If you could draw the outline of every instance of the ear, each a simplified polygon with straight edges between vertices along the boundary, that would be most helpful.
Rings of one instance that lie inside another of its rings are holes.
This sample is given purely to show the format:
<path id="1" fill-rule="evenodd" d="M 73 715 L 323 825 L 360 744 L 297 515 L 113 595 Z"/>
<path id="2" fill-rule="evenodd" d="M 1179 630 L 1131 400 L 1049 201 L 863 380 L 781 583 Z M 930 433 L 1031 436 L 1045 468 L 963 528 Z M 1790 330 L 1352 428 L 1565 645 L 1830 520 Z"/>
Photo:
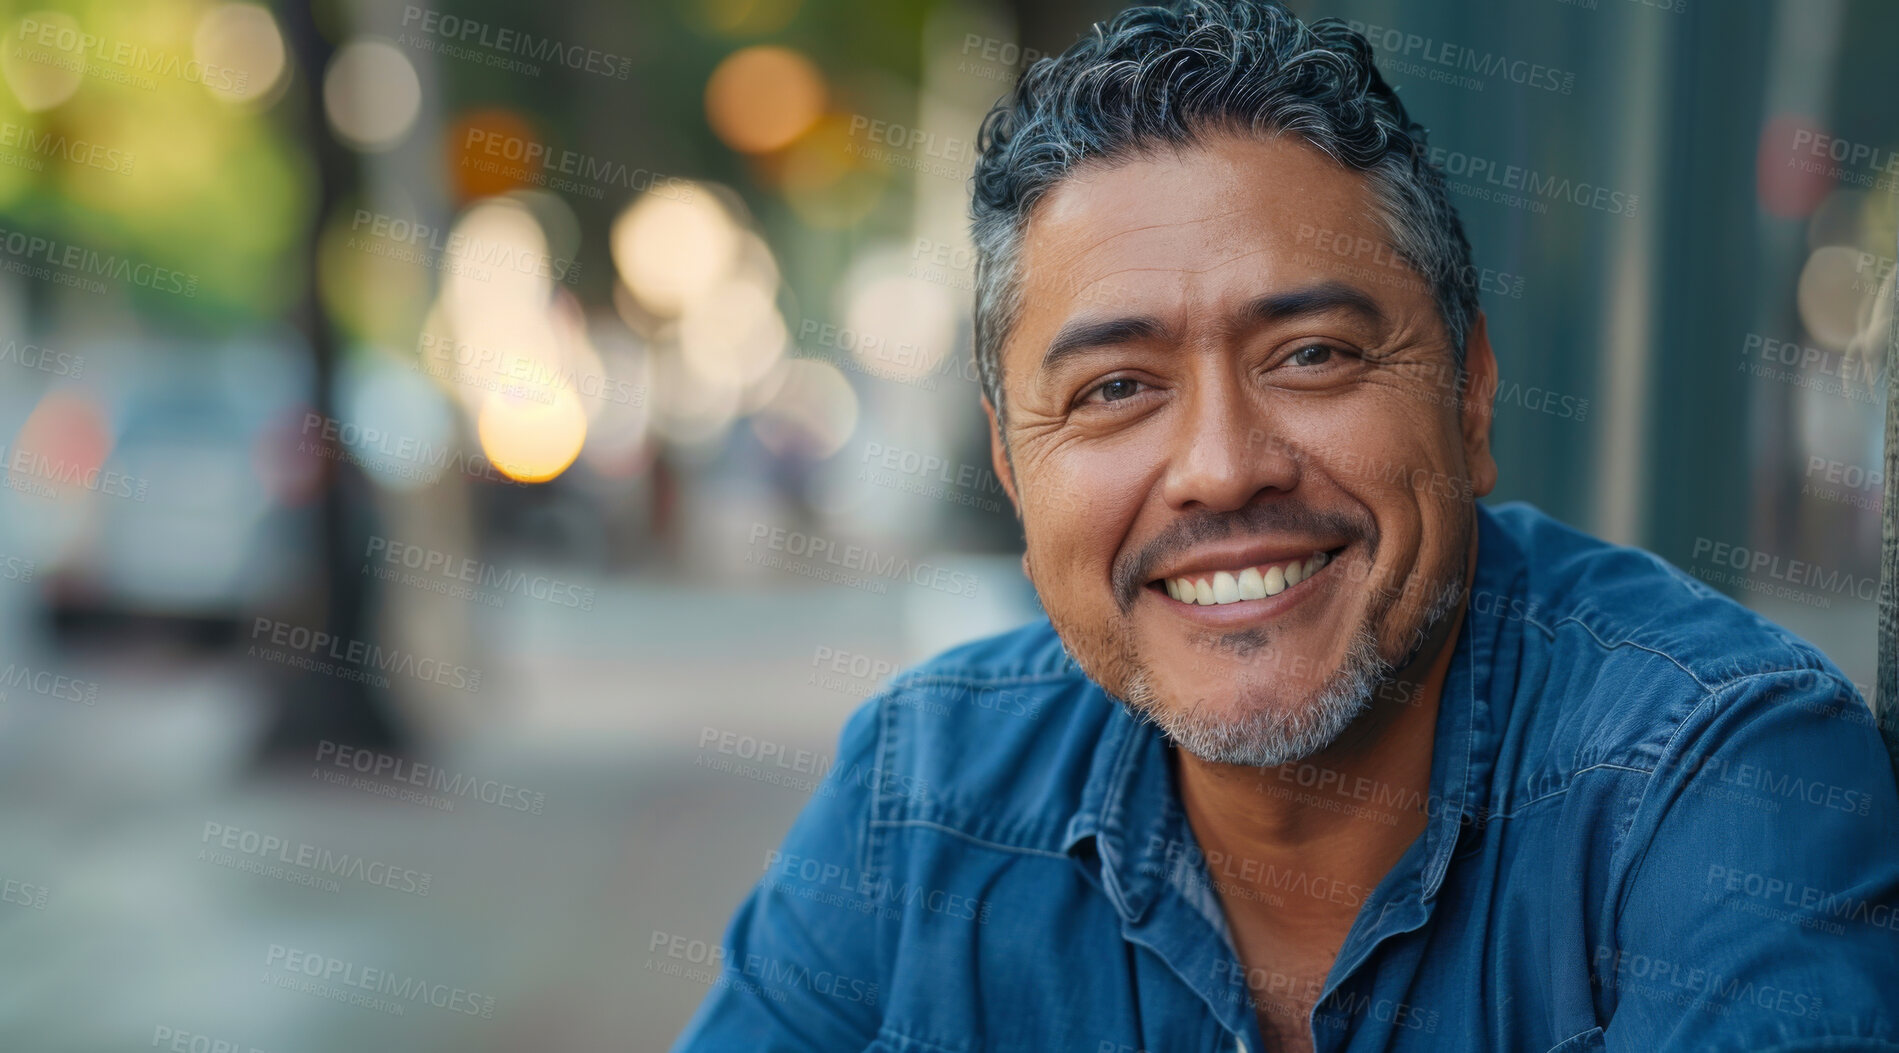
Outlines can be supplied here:
<path id="1" fill-rule="evenodd" d="M 1488 495 L 1496 485 L 1498 470 L 1489 446 L 1498 386 L 1498 373 L 1493 351 L 1487 335 L 1486 317 L 1479 311 L 1467 337 L 1465 364 L 1466 380 L 1459 408 L 1462 436 L 1472 489 L 1477 497 Z"/>
<path id="2" fill-rule="evenodd" d="M 988 398 L 984 396 L 981 401 L 989 426 L 992 466 L 992 470 L 1004 489 L 1019 520 L 1023 518 L 1008 450 L 1000 433 L 1000 428 L 995 410 Z"/>

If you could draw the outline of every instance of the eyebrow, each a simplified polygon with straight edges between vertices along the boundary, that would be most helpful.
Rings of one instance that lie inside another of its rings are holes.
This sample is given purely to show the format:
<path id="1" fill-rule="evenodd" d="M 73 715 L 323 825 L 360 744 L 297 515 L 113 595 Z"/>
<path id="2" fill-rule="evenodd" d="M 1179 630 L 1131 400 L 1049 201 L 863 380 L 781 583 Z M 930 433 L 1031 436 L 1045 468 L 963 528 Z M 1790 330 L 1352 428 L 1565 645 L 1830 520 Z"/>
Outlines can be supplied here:
<path id="1" fill-rule="evenodd" d="M 1264 295 L 1247 302 L 1235 320 L 1236 327 L 1249 323 L 1268 324 L 1339 310 L 1360 314 L 1375 325 L 1383 325 L 1386 316 L 1371 296 L 1356 287 L 1336 280 L 1304 288 Z M 1129 316 L 1092 320 L 1080 319 L 1065 323 L 1048 345 L 1039 369 L 1045 374 L 1067 359 L 1102 348 L 1141 341 L 1167 338 L 1171 332 L 1163 322 L 1151 316 Z"/>
<path id="2" fill-rule="evenodd" d="M 1242 313 L 1244 319 L 1257 322 L 1270 323 L 1332 311 L 1343 310 L 1361 315 L 1374 324 L 1383 324 L 1385 316 L 1375 300 L 1362 290 L 1340 281 L 1329 281 L 1311 287 L 1261 296 L 1248 303 Z"/>
<path id="3" fill-rule="evenodd" d="M 1063 325 L 1048 345 L 1039 370 L 1045 374 L 1066 359 L 1100 348 L 1166 337 L 1170 332 L 1165 324 L 1152 316 L 1129 316 L 1098 320 L 1073 320 Z"/>

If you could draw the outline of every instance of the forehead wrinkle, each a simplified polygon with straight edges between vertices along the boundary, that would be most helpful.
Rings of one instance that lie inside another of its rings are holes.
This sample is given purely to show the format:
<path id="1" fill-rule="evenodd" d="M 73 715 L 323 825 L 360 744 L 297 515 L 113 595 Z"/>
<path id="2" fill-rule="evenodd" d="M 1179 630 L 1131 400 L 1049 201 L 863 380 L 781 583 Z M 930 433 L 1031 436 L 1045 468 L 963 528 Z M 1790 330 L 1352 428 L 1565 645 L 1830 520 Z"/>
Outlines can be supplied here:
<path id="1" fill-rule="evenodd" d="M 1121 238 L 1150 231 L 1208 224 L 1248 211 L 1245 206 L 1237 206 L 1231 209 L 1209 216 L 1192 219 L 1184 219 L 1150 223 L 1124 228 L 1112 233 L 1104 235 L 1089 243 L 1075 247 L 1064 253 L 1058 250 L 1058 261 L 1065 256 L 1070 260 L 1093 252 Z"/>
<path id="2" fill-rule="evenodd" d="M 1117 276 L 1147 273 L 1167 273 L 1199 276 L 1208 274 L 1251 258 L 1272 252 L 1284 246 L 1275 243 L 1263 244 L 1202 267 L 1177 266 L 1173 267 L 1152 267 L 1132 266 L 1113 269 L 1091 278 L 1088 283 L 1075 285 L 1077 289 L 1104 282 Z M 1058 262 L 1077 262 L 1071 257 L 1091 251 L 1106 241 L 1084 249 L 1071 250 L 1070 258 Z M 1156 229 L 1151 226 L 1137 229 Z M 1108 240 L 1121 235 L 1112 235 Z"/>

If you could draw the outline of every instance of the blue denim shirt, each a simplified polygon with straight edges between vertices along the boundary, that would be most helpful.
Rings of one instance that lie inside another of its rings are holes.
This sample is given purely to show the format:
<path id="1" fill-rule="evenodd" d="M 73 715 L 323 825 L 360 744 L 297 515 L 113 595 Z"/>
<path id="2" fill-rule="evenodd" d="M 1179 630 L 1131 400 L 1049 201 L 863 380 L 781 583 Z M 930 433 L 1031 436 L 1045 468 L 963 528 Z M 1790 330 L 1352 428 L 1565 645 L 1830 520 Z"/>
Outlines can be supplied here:
<path id="1" fill-rule="evenodd" d="M 826 781 L 780 847 L 761 858 L 761 879 L 731 922 L 714 988 L 675 1048 L 684 1051 L 1261 1051 L 1252 996 L 1226 927 L 1216 885 L 1244 894 L 1259 881 L 1291 911 L 1307 897 L 1360 905 L 1310 1018 L 1316 1050 L 1899 1050 L 1899 794 L 1867 706 L 1844 676 L 1815 649 L 1648 553 L 1590 539 L 1521 504 L 1479 509 L 1479 567 L 1437 716 L 1427 826 L 1374 890 L 1204 855 L 1196 848 L 1176 791 L 1167 742 L 1081 674 L 1046 621 L 949 652 L 900 676 L 849 720 Z M 1377 802 L 1384 787 L 1327 785 L 1313 800 Z M 1327 773 L 1298 764 L 1285 769 L 1286 793 L 1314 793 Z"/>

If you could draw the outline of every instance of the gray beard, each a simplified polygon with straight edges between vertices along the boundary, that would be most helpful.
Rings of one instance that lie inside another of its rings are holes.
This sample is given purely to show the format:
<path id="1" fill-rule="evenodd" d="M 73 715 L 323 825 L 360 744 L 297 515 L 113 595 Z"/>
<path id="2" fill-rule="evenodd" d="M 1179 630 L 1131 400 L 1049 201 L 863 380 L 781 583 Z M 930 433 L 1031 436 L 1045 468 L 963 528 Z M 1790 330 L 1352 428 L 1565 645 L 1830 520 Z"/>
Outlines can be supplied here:
<path id="1" fill-rule="evenodd" d="M 1138 662 L 1126 683 L 1125 703 L 1133 713 L 1157 725 L 1179 748 L 1208 763 L 1271 768 L 1305 759 L 1331 745 L 1368 706 L 1379 686 L 1412 662 L 1432 631 L 1463 598 L 1460 582 L 1438 593 L 1399 661 L 1388 660 L 1379 653 L 1375 636 L 1366 624 L 1354 634 L 1341 664 L 1311 700 L 1290 706 L 1259 706 L 1236 718 L 1215 716 L 1196 706 L 1175 707 L 1164 704 L 1155 689 L 1149 667 Z"/>

